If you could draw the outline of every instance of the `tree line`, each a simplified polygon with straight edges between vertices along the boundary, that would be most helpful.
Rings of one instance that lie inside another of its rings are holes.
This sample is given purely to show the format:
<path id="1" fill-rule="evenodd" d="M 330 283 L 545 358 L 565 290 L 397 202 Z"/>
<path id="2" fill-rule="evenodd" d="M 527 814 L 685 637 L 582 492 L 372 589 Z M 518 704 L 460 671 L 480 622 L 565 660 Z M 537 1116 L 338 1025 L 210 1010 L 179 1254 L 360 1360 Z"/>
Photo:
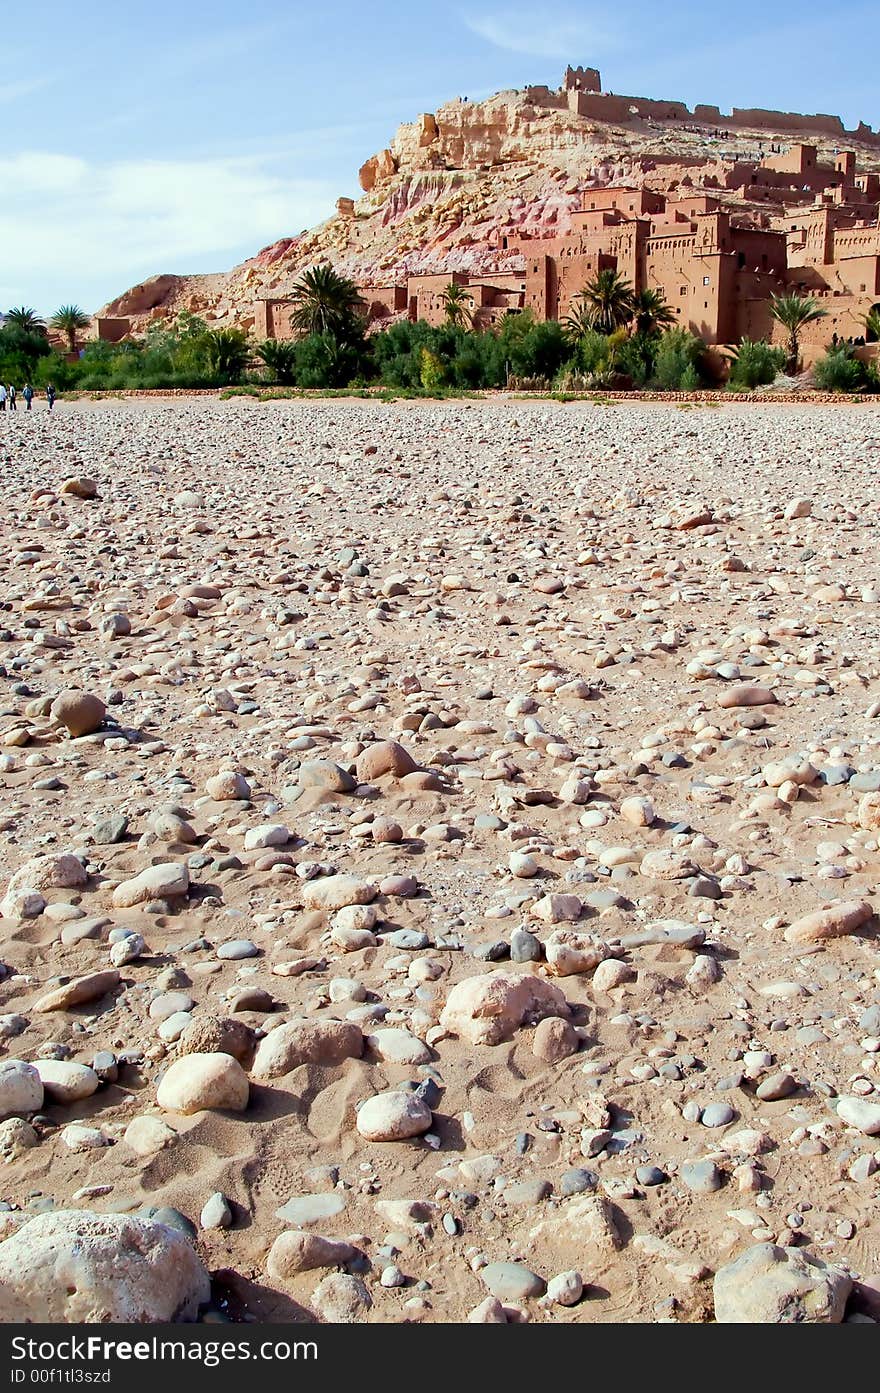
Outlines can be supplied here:
<path id="1" fill-rule="evenodd" d="M 183 311 L 173 323 L 156 324 L 142 338 L 113 344 L 91 340 L 78 353 L 77 336 L 90 322 L 77 306 L 64 306 L 48 323 L 67 341 L 67 356 L 50 347 L 45 324 L 27 308 L 9 311 L 0 330 L 0 381 L 29 380 L 38 387 L 51 380 L 59 390 L 163 389 L 250 385 L 326 389 L 376 386 L 429 395 L 498 388 L 572 392 L 617 389 L 695 390 L 716 383 L 705 342 L 681 325 L 659 289 L 636 290 L 615 270 L 600 270 L 573 299 L 568 316 L 562 322 L 537 320 L 529 309 L 509 312 L 490 328 L 476 328 L 473 301 L 467 287 L 450 281 L 443 298 L 444 321 L 439 326 L 405 320 L 368 334 L 364 304 L 354 283 L 324 264 L 305 271 L 290 295 L 292 339 L 255 342 L 240 328 L 211 329 L 200 317 Z M 746 339 L 730 354 L 728 385 L 734 390 L 753 390 L 799 368 L 801 331 L 826 313 L 812 298 L 791 293 L 772 297 L 769 312 L 785 331 L 785 347 Z M 812 373 L 817 386 L 834 391 L 880 391 L 876 364 L 863 365 L 851 344 L 838 343 L 836 337 Z M 875 311 L 865 320 L 868 338 L 880 338 L 880 317 Z"/>

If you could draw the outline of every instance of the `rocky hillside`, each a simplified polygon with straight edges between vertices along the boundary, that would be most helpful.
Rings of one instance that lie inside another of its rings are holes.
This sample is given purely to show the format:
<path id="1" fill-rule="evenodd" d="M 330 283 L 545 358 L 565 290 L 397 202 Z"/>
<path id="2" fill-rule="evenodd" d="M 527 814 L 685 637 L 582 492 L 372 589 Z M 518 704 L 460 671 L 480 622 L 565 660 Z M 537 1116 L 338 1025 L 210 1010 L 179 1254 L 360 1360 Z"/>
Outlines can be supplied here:
<path id="1" fill-rule="evenodd" d="M 461 270 L 476 273 L 518 268 L 520 261 L 504 248 L 504 239 L 526 231 L 545 236 L 566 230 L 585 190 L 624 182 L 665 192 L 681 187 L 716 191 L 734 160 L 756 160 L 774 143 L 798 139 L 789 119 L 777 134 L 767 127 L 726 132 L 693 122 L 667 122 L 641 116 L 634 105 L 625 123 L 598 121 L 567 109 L 564 92 L 528 89 L 500 93 L 479 104 L 456 100 L 399 128 L 390 146 L 367 160 L 360 169 L 361 199 L 339 199 L 335 214 L 305 235 L 283 237 L 228 273 L 192 276 L 159 275 L 129 290 L 99 311 L 98 315 L 130 317 L 135 331 L 187 308 L 216 324 L 252 325 L 258 300 L 285 297 L 305 267 L 326 259 L 362 285 L 389 285 L 413 273 Z M 876 137 L 862 141 L 847 134 L 846 145 L 856 149 L 861 169 L 880 169 L 880 147 Z M 805 117 L 801 138 L 819 146 L 820 158 L 830 159 L 841 141 L 815 134 Z M 740 214 L 758 216 L 758 211 L 739 204 Z"/>

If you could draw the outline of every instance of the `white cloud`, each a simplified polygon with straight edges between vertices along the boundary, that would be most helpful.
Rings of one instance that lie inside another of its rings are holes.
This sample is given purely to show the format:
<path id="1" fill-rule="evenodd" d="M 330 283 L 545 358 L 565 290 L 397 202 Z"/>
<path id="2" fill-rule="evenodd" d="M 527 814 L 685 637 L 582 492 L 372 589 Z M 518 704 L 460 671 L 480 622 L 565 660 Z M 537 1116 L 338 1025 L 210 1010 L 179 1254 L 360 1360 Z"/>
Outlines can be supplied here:
<path id="1" fill-rule="evenodd" d="M 246 256 L 282 236 L 295 234 L 331 215 L 339 189 L 322 179 L 287 178 L 279 164 L 256 157 L 111 162 L 99 164 L 47 152 L 24 152 L 10 157 L 0 218 L 4 280 L 19 286 L 12 298 L 48 308 L 58 299 L 80 299 L 91 310 L 145 276 L 165 271 L 184 273 L 197 269 L 227 270 L 244 247 Z"/>
<path id="2" fill-rule="evenodd" d="M 544 58 L 562 58 L 574 65 L 589 63 L 601 52 L 606 52 L 619 46 L 620 39 L 601 22 L 588 15 L 578 15 L 566 10 L 551 9 L 537 13 L 533 10 L 508 10 L 489 13 L 481 16 L 463 15 L 464 22 L 473 33 L 499 48 Z"/>
<path id="3" fill-rule="evenodd" d="M 51 84 L 53 79 L 46 77 L 24 79 L 6 83 L 0 82 L 0 104 L 12 103 L 43 89 Z"/>
<path id="4" fill-rule="evenodd" d="M 72 189 L 84 183 L 90 170 L 85 160 L 75 157 L 38 151 L 24 151 L 3 160 L 4 178 L 8 181 L 10 198 L 14 199 L 23 193 L 41 192 L 48 195 Z"/>

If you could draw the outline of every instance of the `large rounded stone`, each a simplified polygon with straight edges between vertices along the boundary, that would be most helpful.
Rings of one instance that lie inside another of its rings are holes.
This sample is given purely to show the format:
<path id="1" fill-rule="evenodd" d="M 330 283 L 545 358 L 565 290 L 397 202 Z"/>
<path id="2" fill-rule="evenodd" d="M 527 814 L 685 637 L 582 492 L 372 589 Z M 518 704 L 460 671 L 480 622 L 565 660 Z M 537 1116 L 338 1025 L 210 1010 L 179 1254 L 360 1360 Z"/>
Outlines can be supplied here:
<path id="1" fill-rule="evenodd" d="M 546 1288 L 544 1280 L 522 1264 L 508 1261 L 497 1261 L 489 1264 L 481 1270 L 479 1275 L 491 1294 L 501 1301 L 515 1302 L 541 1296 Z"/>
<path id="2" fill-rule="evenodd" d="M 244 1065 L 254 1050 L 254 1031 L 243 1022 L 230 1018 L 220 1018 L 209 1015 L 199 1015 L 186 1025 L 177 1043 L 178 1056 L 219 1053 L 230 1055 Z"/>
<path id="3" fill-rule="evenodd" d="M 156 899 L 175 898 L 186 894 L 189 886 L 189 874 L 187 866 L 183 863 L 165 863 L 146 868 L 135 877 L 117 885 L 113 893 L 113 905 L 118 908 L 127 908 Z"/>
<path id="4" fill-rule="evenodd" d="M 150 1115 L 142 1115 L 134 1118 L 128 1125 L 122 1139 L 140 1156 L 150 1156 L 162 1150 L 176 1140 L 177 1134 L 161 1118 Z"/>
<path id="5" fill-rule="evenodd" d="M 285 1279 L 304 1271 L 325 1267 L 335 1267 L 344 1265 L 358 1256 L 358 1250 L 349 1243 L 300 1230 L 292 1230 L 280 1234 L 273 1243 L 267 1258 L 266 1268 L 268 1275 L 276 1279 Z"/>
<path id="6" fill-rule="evenodd" d="M 254 1061 L 252 1073 L 255 1079 L 270 1080 L 282 1076 L 302 1064 L 337 1065 L 347 1058 L 361 1058 L 364 1042 L 361 1027 L 352 1021 L 315 1021 L 289 1022 L 276 1027 L 260 1043 Z"/>
<path id="7" fill-rule="evenodd" d="M 17 1116 L 37 1111 L 42 1107 L 44 1094 L 43 1085 L 38 1070 L 31 1064 L 13 1057 L 0 1061 L 0 1117 Z"/>
<path id="8" fill-rule="evenodd" d="M 854 1096 L 845 1096 L 838 1099 L 836 1106 L 837 1113 L 845 1123 L 866 1135 L 873 1136 L 880 1135 L 880 1104 L 871 1099 Z"/>
<path id="9" fill-rule="evenodd" d="M 61 692 L 52 703 L 51 715 L 67 728 L 68 732 L 75 737 L 92 733 L 100 727 L 106 712 L 105 703 L 94 694 L 75 689 L 70 689 Z"/>
<path id="10" fill-rule="evenodd" d="M 251 789 L 247 779 L 241 774 L 230 770 L 222 771 L 208 779 L 205 786 L 207 794 L 215 801 L 246 801 L 250 799 Z"/>
<path id="11" fill-rule="evenodd" d="M 381 1061 L 404 1066 L 413 1066 L 427 1063 L 431 1058 L 431 1051 L 423 1041 L 404 1028 L 381 1028 L 367 1036 L 367 1044 L 374 1055 Z"/>
<path id="12" fill-rule="evenodd" d="M 335 1273 L 324 1278 L 312 1295 L 312 1303 L 317 1313 L 328 1323 L 350 1323 L 361 1319 L 372 1306 L 372 1299 L 362 1279 L 349 1274 Z"/>
<path id="13" fill-rule="evenodd" d="M 779 1247 L 770 1243 L 761 1243 L 749 1249 L 733 1262 L 719 1269 L 714 1278 L 715 1321 L 724 1323 L 841 1323 L 845 1305 L 853 1281 L 841 1270 L 831 1266 L 799 1249 Z"/>
<path id="14" fill-rule="evenodd" d="M 161 1108 L 187 1115 L 204 1110 L 220 1110 L 243 1111 L 247 1106 L 249 1098 L 249 1085 L 247 1077 L 237 1060 L 225 1053 L 189 1054 L 174 1061 L 165 1072 L 157 1090 L 157 1102 Z"/>
<path id="15" fill-rule="evenodd" d="M 359 1134 L 369 1141 L 395 1141 L 408 1139 L 428 1131 L 432 1122 L 431 1110 L 416 1094 L 393 1091 L 376 1094 L 358 1110 L 356 1126 Z"/>
<path id="16" fill-rule="evenodd" d="M 303 905 L 308 909 L 316 909 L 332 911 L 341 909 L 347 906 L 370 903 L 376 897 L 377 889 L 375 884 L 347 874 L 337 874 L 305 882 L 301 892 Z"/>
<path id="17" fill-rule="evenodd" d="M 378 778 L 388 775 L 400 778 L 414 771 L 417 767 L 415 761 L 405 747 L 398 742 L 389 740 L 377 742 L 369 746 L 357 757 L 357 779 L 361 783 L 369 783 Z"/>
<path id="18" fill-rule="evenodd" d="M 35 1065 L 47 1097 L 53 1102 L 63 1104 L 70 1104 L 87 1098 L 96 1092 L 100 1084 L 100 1079 L 93 1069 L 86 1065 L 66 1060 L 40 1059 Z"/>
<path id="19" fill-rule="evenodd" d="M 493 972 L 472 977 L 460 982 L 451 990 L 440 1018 L 443 1028 L 473 1044 L 497 1044 L 510 1037 L 517 1027 L 550 1016 L 568 1017 L 570 1013 L 563 994 L 557 987 L 543 979 L 527 973 Z"/>
<path id="20" fill-rule="evenodd" d="M 113 989 L 120 981 L 120 973 L 114 968 L 110 968 L 75 979 L 41 996 L 31 1008 L 34 1013 L 41 1013 L 57 1010 L 65 1010 L 97 1000 Z"/>
<path id="21" fill-rule="evenodd" d="M 0 1245 L 0 1322 L 57 1322 L 75 1324 L 148 1323 L 195 1320 L 199 1307 L 210 1299 L 209 1276 L 189 1242 L 179 1233 L 165 1225 L 119 1214 L 100 1215 L 78 1210 L 61 1210 L 33 1216 Z"/>
<path id="22" fill-rule="evenodd" d="M 532 1038 L 532 1051 L 539 1058 L 549 1063 L 558 1063 L 576 1053 L 579 1047 L 580 1041 L 577 1032 L 569 1022 L 558 1017 L 549 1017 L 538 1023 Z"/>
<path id="23" fill-rule="evenodd" d="M 85 885 L 88 877 L 83 862 L 77 857 L 68 853 L 57 855 L 42 855 L 32 858 L 19 868 L 11 878 L 7 890 L 8 896 L 22 889 L 40 891 L 50 888 L 75 888 Z"/>
<path id="24" fill-rule="evenodd" d="M 331 792 L 352 792 L 356 786 L 355 778 L 333 761 L 325 759 L 315 759 L 302 762 L 297 773 L 297 782 L 304 787 L 318 788 Z"/>

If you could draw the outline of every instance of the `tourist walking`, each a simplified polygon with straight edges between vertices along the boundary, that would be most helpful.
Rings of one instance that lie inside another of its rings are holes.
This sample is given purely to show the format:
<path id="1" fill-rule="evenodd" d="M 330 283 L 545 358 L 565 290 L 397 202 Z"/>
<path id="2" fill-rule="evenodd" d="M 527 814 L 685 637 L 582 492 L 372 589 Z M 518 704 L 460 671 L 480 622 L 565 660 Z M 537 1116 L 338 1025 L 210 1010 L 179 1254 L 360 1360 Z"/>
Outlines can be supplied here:
<path id="1" fill-rule="evenodd" d="M 9 407 L 9 411 L 17 411 L 17 390 L 14 383 L 10 383 L 8 391 Z"/>
<path id="2" fill-rule="evenodd" d="M 53 410 L 56 396 L 55 387 L 51 383 L 47 385 L 46 392 L 48 407 L 50 412 Z"/>
<path id="3" fill-rule="evenodd" d="M 0 412 L 5 412 L 6 408 L 7 390 L 4 384 L 0 383 Z"/>
<path id="4" fill-rule="evenodd" d="M 32 387 L 28 381 L 23 390 L 23 396 L 26 403 L 26 410 L 28 411 L 32 410 L 31 405 L 34 393 Z"/>

